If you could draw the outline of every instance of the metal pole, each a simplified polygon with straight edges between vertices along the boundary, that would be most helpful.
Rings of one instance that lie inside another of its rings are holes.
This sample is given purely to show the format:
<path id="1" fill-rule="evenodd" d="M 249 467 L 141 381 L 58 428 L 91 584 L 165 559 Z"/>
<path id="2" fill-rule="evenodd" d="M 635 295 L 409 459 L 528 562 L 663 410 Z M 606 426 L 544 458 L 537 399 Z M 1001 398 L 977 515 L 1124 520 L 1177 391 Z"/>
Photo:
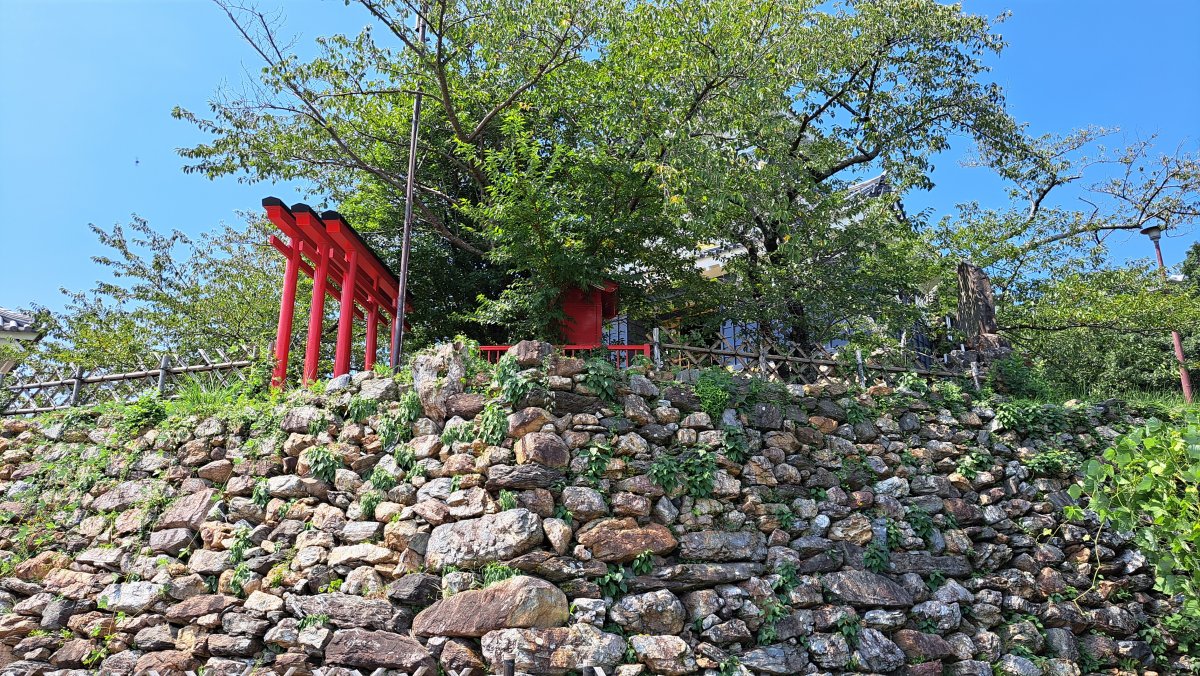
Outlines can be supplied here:
<path id="1" fill-rule="evenodd" d="M 165 354 L 160 357 L 158 384 L 159 397 L 164 397 L 167 377 L 168 358 Z"/>
<path id="2" fill-rule="evenodd" d="M 502 676 L 514 676 L 515 670 L 515 662 L 514 658 L 505 658 L 502 663 Z"/>
<path id="3" fill-rule="evenodd" d="M 1181 334 L 1176 330 L 1172 330 L 1172 337 L 1175 356 L 1178 363 L 1182 390 L 1185 401 L 1190 405 L 1193 400 L 1193 396 L 1190 378 L 1182 345 Z M 1158 238 L 1152 238 L 1155 249 L 1159 270 L 1164 282 L 1168 280 L 1166 268 Z"/>
<path id="4" fill-rule="evenodd" d="M 78 402 L 81 388 L 82 369 L 76 366 L 73 373 L 73 380 L 71 393 L 69 402 L 69 406 L 76 406 Z"/>
<path id="5" fill-rule="evenodd" d="M 408 165 L 405 194 L 405 206 L 398 290 L 391 347 L 391 363 L 394 372 L 398 373 L 401 367 L 407 288 L 413 217 L 413 199 L 415 183 L 417 146 L 422 97 L 419 86 L 414 95 L 413 113 L 410 134 Z M 423 51 L 425 41 L 424 4 L 417 12 L 416 27 L 419 48 Z M 419 52 L 418 59 L 422 56 Z"/>

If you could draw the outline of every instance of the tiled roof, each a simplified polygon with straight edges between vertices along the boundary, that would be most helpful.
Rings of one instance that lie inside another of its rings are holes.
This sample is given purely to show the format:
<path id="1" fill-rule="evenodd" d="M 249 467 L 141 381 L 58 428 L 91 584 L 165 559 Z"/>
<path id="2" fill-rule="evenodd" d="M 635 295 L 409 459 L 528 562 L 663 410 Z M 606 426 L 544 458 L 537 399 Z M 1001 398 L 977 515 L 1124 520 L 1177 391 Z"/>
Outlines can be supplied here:
<path id="1" fill-rule="evenodd" d="M 19 312 L 2 307 L 0 307 L 0 332 L 23 333 L 33 331 L 33 317 Z"/>

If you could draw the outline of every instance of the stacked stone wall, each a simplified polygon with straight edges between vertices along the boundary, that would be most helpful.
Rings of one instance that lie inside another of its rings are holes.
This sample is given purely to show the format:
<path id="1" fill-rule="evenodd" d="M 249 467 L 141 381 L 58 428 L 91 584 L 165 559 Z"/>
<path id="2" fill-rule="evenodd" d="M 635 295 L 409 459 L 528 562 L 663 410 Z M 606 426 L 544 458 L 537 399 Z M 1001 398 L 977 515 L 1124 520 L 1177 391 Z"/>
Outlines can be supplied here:
<path id="1" fill-rule="evenodd" d="M 706 414 L 692 386 L 696 374 L 634 370 L 619 376 L 611 402 L 600 397 L 581 360 L 550 356 L 543 345 L 521 344 L 512 353 L 532 385 L 514 405 L 490 399 L 449 346 L 414 369 L 423 407 L 397 446 L 381 432 L 410 387 L 366 373 L 332 382 L 324 393 L 295 392 L 268 414 L 200 417 L 119 439 L 111 415 L 65 425 L 9 419 L 0 423 L 0 562 L 0 672 L 5 674 L 178 672 L 205 668 L 207 674 L 240 674 L 252 667 L 276 673 L 497 673 L 504 658 L 514 659 L 519 674 L 566 674 L 596 665 L 609 674 L 907 674 L 968 676 L 1164 672 L 1188 667 L 1168 635 L 1152 642 L 1145 631 L 1174 608 L 1153 589 L 1153 571 L 1127 537 L 1103 529 L 1083 510 L 1064 517 L 1070 469 L 1056 477 L 1031 460 L 1050 451 L 1078 459 L 1094 454 L 1133 421 L 1102 405 L 1081 410 L 1069 430 L 1030 439 L 1003 429 L 987 406 L 883 387 L 853 393 L 840 381 L 783 389 L 739 383 L 741 408 Z M 489 404 L 504 413 L 498 443 L 487 444 L 480 424 Z"/>

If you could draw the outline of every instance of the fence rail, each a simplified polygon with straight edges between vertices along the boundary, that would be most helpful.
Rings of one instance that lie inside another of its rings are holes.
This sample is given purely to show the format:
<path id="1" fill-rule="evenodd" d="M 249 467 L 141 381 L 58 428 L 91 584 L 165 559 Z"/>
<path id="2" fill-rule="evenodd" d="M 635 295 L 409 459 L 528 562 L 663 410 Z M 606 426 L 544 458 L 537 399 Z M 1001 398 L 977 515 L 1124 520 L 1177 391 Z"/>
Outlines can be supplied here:
<path id="1" fill-rule="evenodd" d="M 972 371 L 965 370 L 948 355 L 937 355 L 931 351 L 922 351 L 905 345 L 865 355 L 858 349 L 847 356 L 822 346 L 805 348 L 764 337 L 754 341 L 724 334 L 710 341 L 692 337 L 685 338 L 656 328 L 654 347 L 662 366 L 687 369 L 724 368 L 762 376 L 792 384 L 812 384 L 826 371 L 839 367 L 855 369 L 860 380 L 865 380 L 868 374 L 883 376 L 909 372 L 936 378 L 962 377 Z"/>
<path id="2" fill-rule="evenodd" d="M 253 348 L 240 348 L 231 355 L 219 349 L 215 358 L 202 349 L 196 357 L 185 359 L 177 355 L 161 355 L 155 368 L 141 367 L 137 370 L 120 372 L 86 371 L 69 365 L 69 377 L 60 369 L 54 369 L 52 378 L 48 379 L 28 367 L 20 367 L 0 380 L 0 415 L 34 414 L 109 401 L 129 401 L 148 390 L 155 390 L 163 397 L 175 396 L 186 384 L 197 384 L 208 387 L 226 387 L 237 382 L 244 382 L 248 376 L 247 370 L 256 363 L 259 352 Z M 187 363 L 195 358 L 203 363 Z"/>

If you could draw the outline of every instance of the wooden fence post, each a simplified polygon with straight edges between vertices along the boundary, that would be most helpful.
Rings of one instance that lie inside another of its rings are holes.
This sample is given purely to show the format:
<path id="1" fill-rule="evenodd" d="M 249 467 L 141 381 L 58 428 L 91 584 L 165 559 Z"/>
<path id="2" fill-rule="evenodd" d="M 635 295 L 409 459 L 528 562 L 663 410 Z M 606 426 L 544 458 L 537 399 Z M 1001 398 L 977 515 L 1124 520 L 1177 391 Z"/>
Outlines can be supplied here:
<path id="1" fill-rule="evenodd" d="M 81 388 L 82 370 L 80 367 L 76 366 L 73 373 L 73 381 L 71 394 L 69 404 L 72 407 L 77 405 Z"/>
<path id="2" fill-rule="evenodd" d="M 158 381 L 158 390 L 160 398 L 166 397 L 165 396 L 168 362 L 168 358 L 165 354 L 160 357 Z"/>
<path id="3" fill-rule="evenodd" d="M 660 343 L 660 331 L 658 327 L 652 328 L 652 351 L 655 368 L 661 370 L 663 366 Z"/>
<path id="4" fill-rule="evenodd" d="M 866 389 L 866 382 L 864 364 L 861 349 L 856 349 L 856 356 L 858 379 L 860 387 Z"/>

